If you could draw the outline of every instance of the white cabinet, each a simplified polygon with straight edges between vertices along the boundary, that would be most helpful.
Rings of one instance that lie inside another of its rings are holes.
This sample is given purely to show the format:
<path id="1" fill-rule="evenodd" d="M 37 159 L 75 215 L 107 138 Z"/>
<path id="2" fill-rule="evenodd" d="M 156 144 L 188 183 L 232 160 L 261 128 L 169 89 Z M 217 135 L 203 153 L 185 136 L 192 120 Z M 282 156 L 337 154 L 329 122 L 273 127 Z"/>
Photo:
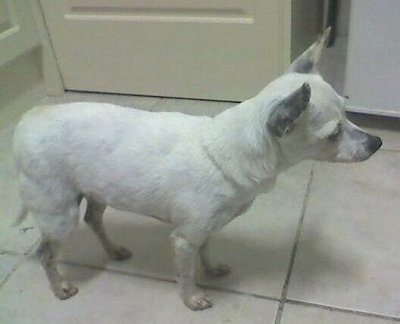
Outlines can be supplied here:
<path id="1" fill-rule="evenodd" d="M 349 98 L 348 109 L 352 111 L 383 115 L 400 117 L 400 0 L 386 0 L 382 1 L 372 0 L 352 0 L 350 18 L 347 65 L 345 79 L 345 93 Z"/>

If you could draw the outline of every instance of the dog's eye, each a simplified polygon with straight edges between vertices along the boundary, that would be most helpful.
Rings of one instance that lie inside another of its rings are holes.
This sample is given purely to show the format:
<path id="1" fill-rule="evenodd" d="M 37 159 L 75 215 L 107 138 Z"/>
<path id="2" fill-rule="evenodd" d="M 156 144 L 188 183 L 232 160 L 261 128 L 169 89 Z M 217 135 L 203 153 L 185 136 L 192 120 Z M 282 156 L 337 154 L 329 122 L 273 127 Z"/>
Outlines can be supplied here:
<path id="1" fill-rule="evenodd" d="M 338 125 L 333 133 L 328 136 L 328 140 L 331 141 L 336 141 L 340 136 L 342 132 L 342 126 L 343 125 L 339 124 Z"/>

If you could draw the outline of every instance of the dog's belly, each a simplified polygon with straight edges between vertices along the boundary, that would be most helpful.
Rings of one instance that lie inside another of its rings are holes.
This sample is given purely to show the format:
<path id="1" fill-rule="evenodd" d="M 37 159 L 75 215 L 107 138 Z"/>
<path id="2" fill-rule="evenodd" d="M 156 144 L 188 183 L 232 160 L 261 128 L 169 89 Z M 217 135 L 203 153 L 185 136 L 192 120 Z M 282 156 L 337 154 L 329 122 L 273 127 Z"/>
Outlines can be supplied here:
<path id="1" fill-rule="evenodd" d="M 223 194 L 226 190 L 220 178 L 214 174 L 211 163 L 202 162 L 202 168 L 196 164 L 202 159 L 200 149 L 191 149 L 191 154 L 183 155 L 180 151 L 188 152 L 189 146 L 181 149 L 177 147 L 172 152 L 161 157 L 153 156 L 146 158 L 138 152 L 123 152 L 125 159 L 121 156 L 100 156 L 91 163 L 69 163 L 66 169 L 74 171 L 69 175 L 73 184 L 77 191 L 90 198 L 119 210 L 128 211 L 154 217 L 162 221 L 176 223 L 176 218 L 184 217 L 181 211 L 184 207 L 202 210 L 212 202 L 217 203 L 215 196 Z"/>
<path id="2" fill-rule="evenodd" d="M 79 167 L 75 167 L 75 173 L 72 177 L 73 186 L 86 197 L 121 211 L 127 211 L 144 215 L 151 216 L 166 222 L 170 222 L 171 216 L 170 208 L 171 199 L 167 199 L 168 195 L 172 195 L 173 192 L 168 193 L 164 187 L 159 182 L 162 175 L 155 174 L 155 169 L 152 174 L 144 167 L 136 164 L 128 168 L 122 166 L 118 168 L 108 168 L 104 160 L 102 166 L 96 165 L 82 165 Z"/>
<path id="3" fill-rule="evenodd" d="M 126 204 L 122 204 L 118 202 L 112 202 L 107 205 L 115 209 L 122 211 L 126 211 L 137 214 L 154 218 L 160 221 L 168 223 L 173 223 L 171 215 L 168 209 L 161 210 L 158 206 L 146 204 L 142 201 L 134 201 L 133 203 L 128 205 Z"/>

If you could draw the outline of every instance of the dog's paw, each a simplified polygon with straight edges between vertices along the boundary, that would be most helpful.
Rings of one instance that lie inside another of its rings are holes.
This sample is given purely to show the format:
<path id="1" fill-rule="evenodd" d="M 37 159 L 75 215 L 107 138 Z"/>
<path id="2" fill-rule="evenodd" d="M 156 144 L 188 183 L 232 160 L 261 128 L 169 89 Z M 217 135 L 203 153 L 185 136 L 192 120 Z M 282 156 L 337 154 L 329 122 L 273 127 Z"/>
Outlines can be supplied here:
<path id="1" fill-rule="evenodd" d="M 78 292 L 78 288 L 69 283 L 63 283 L 58 289 L 54 291 L 54 293 L 60 300 L 64 300 L 69 298 L 77 294 Z"/>
<path id="2" fill-rule="evenodd" d="M 211 277 L 219 277 L 227 275 L 231 273 L 231 270 L 229 266 L 224 264 L 219 264 L 215 267 L 214 267 L 206 269 L 206 274 Z"/>
<path id="3" fill-rule="evenodd" d="M 186 306 L 192 310 L 196 311 L 199 310 L 203 310 L 212 307 L 213 305 L 210 297 L 206 295 L 201 291 L 198 291 L 198 292 L 189 297 L 185 298 L 184 302 Z"/>
<path id="4" fill-rule="evenodd" d="M 121 261 L 124 260 L 129 259 L 132 255 L 131 251 L 130 251 L 124 247 L 120 246 L 121 247 L 116 247 L 114 250 L 109 253 L 110 258 L 114 259 L 112 260 L 117 260 Z"/>

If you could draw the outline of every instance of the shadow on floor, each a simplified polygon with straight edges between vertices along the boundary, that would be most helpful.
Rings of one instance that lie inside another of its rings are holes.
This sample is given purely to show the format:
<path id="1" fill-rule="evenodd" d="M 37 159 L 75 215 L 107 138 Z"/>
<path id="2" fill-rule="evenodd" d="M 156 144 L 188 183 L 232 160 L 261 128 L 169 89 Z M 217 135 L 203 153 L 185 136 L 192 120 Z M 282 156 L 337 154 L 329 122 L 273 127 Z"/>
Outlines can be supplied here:
<path id="1" fill-rule="evenodd" d="M 121 274 L 142 276 L 166 280 L 174 280 L 173 251 L 169 237 L 173 227 L 154 221 L 135 222 L 135 215 L 131 222 L 105 225 L 113 241 L 126 247 L 133 252 L 133 258 L 123 261 L 116 261 L 110 260 L 89 228 L 82 223 L 65 248 L 61 260 L 64 262 L 81 265 L 86 265 L 102 271 L 103 269 Z M 233 272 L 228 276 L 216 279 L 207 279 L 201 276 L 199 281 L 210 286 L 217 286 L 233 289 L 246 286 L 248 283 L 250 292 L 257 293 L 257 285 L 271 286 L 267 282 L 276 282 L 281 287 L 287 274 L 291 252 L 293 245 L 293 237 L 281 238 L 277 242 L 271 238 L 270 244 L 237 237 L 228 236 L 223 232 L 216 235 L 211 242 L 211 257 L 217 262 L 225 263 L 231 266 Z M 325 251 L 319 248 L 322 237 L 318 236 L 318 231 L 311 231 L 312 235 L 303 238 L 301 248 L 305 250 L 308 260 L 313 260 L 309 266 L 298 268 L 297 278 L 301 278 L 305 290 L 316 282 L 320 276 L 338 278 L 342 282 L 352 281 L 357 278 L 363 266 L 360 262 L 346 257 L 345 251 L 340 255 Z M 88 281 L 97 275 L 99 271 L 78 271 L 76 267 L 62 266 L 64 274 L 69 280 L 78 281 Z M 296 258 L 301 258 L 304 253 L 298 254 Z M 268 228 L 265 233 L 268 237 Z"/>

